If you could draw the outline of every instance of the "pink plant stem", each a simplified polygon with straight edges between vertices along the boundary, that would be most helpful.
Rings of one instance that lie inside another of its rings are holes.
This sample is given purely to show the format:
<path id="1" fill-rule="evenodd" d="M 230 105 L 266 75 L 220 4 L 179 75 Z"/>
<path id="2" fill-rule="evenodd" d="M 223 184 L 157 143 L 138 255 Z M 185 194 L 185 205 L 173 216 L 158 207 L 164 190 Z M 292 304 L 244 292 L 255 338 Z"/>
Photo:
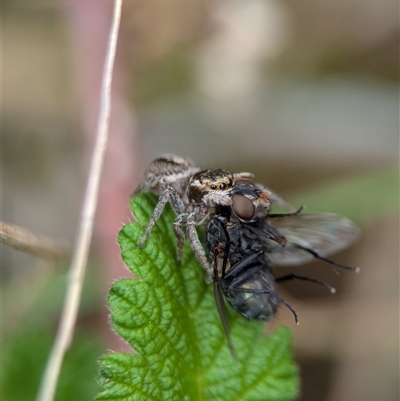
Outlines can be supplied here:
<path id="1" fill-rule="evenodd" d="M 114 15 L 110 35 L 102 81 L 102 87 L 100 99 L 100 109 L 95 143 L 89 173 L 75 247 L 72 256 L 69 281 L 57 336 L 47 364 L 37 398 L 38 401 L 53 401 L 58 379 L 65 353 L 69 347 L 72 339 L 79 306 L 85 270 L 92 236 L 94 218 L 97 205 L 100 179 L 107 142 L 111 103 L 111 90 L 112 74 L 115 56 L 121 12 L 122 0 L 115 0 L 114 7 Z"/>
<path id="2" fill-rule="evenodd" d="M 106 295 L 112 282 L 117 278 L 131 275 L 122 262 L 116 238 L 123 223 L 131 219 L 129 204 L 130 195 L 137 182 L 136 172 L 137 156 L 136 116 L 133 111 L 133 106 L 126 101 L 126 90 L 130 85 L 130 75 L 126 55 L 123 51 L 118 53 L 114 68 L 112 98 L 113 105 L 110 123 L 110 137 L 105 157 L 102 181 L 99 196 L 98 212 L 94 229 L 94 246 L 98 269 L 103 285 L 104 294 L 101 313 L 98 320 L 100 333 L 106 342 L 105 348 L 132 351 L 131 347 L 111 330 L 108 317 L 109 310 L 106 306 Z M 92 141 L 95 116 L 98 112 L 95 108 L 100 91 L 100 67 L 107 36 L 110 2 L 106 0 L 67 0 L 70 32 L 73 48 L 75 64 L 75 78 L 81 102 L 83 130 L 87 140 L 84 144 Z M 124 27 L 122 23 L 118 47 L 124 48 Z M 127 38 L 127 42 L 131 43 L 132 38 Z"/>

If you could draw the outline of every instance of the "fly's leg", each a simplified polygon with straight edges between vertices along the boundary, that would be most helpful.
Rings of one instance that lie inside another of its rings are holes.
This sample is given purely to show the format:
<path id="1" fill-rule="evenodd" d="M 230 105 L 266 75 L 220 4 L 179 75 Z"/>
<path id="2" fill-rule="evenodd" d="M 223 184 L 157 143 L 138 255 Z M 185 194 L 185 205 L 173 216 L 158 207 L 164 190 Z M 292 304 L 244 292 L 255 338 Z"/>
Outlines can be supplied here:
<path id="1" fill-rule="evenodd" d="M 213 277 L 213 269 L 207 259 L 206 254 L 200 241 L 196 229 L 196 223 L 188 221 L 187 224 L 187 234 L 192 248 L 196 256 L 199 260 L 206 271 L 207 275 L 206 280 L 207 282 L 211 282 Z"/>
<path id="2" fill-rule="evenodd" d="M 336 291 L 337 290 L 326 283 L 319 280 L 308 277 L 298 275 L 294 274 L 290 274 L 274 279 L 277 281 L 275 282 L 280 282 L 287 281 L 295 279 L 307 281 L 315 283 L 320 285 L 324 287 L 330 292 L 335 295 Z"/>
<path id="3" fill-rule="evenodd" d="M 301 205 L 296 211 L 287 213 L 274 213 L 276 214 L 271 213 L 267 216 L 270 218 L 275 218 L 280 217 L 278 218 L 285 217 L 290 217 L 295 216 L 301 213 L 301 212 L 304 208 L 304 205 Z"/>
<path id="4" fill-rule="evenodd" d="M 149 221 L 144 233 L 138 243 L 138 247 L 142 247 L 155 224 L 161 215 L 164 208 L 169 200 L 173 208 L 178 214 L 182 214 L 184 211 L 184 205 L 178 194 L 175 189 L 169 186 L 165 186 L 162 193 L 159 198 L 152 215 Z"/>
<path id="5" fill-rule="evenodd" d="M 315 257 L 316 258 L 325 262 L 333 265 L 346 270 L 353 271 L 356 273 L 359 273 L 361 269 L 359 268 L 361 267 L 354 267 L 341 264 L 334 261 L 330 259 L 324 257 L 317 252 L 311 249 L 298 244 L 294 244 L 297 248 L 301 249 L 309 253 Z"/>

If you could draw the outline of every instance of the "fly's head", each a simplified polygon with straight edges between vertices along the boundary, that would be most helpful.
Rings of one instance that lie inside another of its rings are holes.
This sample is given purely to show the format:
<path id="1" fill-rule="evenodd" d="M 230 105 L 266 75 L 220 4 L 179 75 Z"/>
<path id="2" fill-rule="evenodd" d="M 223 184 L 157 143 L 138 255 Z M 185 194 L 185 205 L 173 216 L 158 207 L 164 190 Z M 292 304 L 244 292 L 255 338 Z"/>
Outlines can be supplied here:
<path id="1" fill-rule="evenodd" d="M 232 204 L 231 206 L 233 214 L 240 220 L 243 222 L 253 221 L 258 218 L 263 218 L 267 217 L 269 212 L 271 203 L 269 197 L 271 193 L 267 190 L 259 187 L 250 182 L 241 181 L 236 184 L 231 193 Z"/>

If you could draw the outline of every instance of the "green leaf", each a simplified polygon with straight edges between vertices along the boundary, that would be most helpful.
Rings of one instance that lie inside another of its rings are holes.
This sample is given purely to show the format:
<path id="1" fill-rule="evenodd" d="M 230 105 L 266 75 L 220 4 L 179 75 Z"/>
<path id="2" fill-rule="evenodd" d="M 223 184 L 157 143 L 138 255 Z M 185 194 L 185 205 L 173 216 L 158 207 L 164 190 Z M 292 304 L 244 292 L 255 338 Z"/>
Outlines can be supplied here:
<path id="1" fill-rule="evenodd" d="M 238 356 L 238 361 L 232 358 L 216 307 L 212 287 L 206 284 L 204 279 L 205 273 L 195 258 L 189 246 L 185 247 L 182 265 L 176 264 L 176 241 L 172 228 L 174 214 L 169 207 L 164 211 L 143 248 L 139 249 L 136 245 L 143 232 L 156 203 L 156 197 L 151 194 L 144 194 L 134 197 L 131 206 L 138 223 L 127 223 L 119 233 L 119 241 L 122 251 L 122 257 L 128 267 L 139 279 L 121 279 L 112 286 L 109 295 L 112 326 L 139 354 L 112 353 L 101 358 L 102 391 L 98 396 L 98 400 L 136 401 L 141 400 L 212 400 L 269 401 L 292 400 L 296 398 L 299 384 L 298 371 L 291 354 L 291 332 L 286 328 L 280 328 L 266 338 L 263 334 L 264 322 L 248 321 L 229 309 L 229 320 L 233 344 Z"/>

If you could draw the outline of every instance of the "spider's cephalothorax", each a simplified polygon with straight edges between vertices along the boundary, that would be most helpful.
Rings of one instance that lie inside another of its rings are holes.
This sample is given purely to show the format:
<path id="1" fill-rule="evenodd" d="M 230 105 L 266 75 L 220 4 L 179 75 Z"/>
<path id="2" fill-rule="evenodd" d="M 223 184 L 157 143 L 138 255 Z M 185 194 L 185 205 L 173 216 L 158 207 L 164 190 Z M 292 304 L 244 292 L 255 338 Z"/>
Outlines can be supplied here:
<path id="1" fill-rule="evenodd" d="M 212 274 L 212 269 L 208 261 L 204 250 L 197 235 L 196 226 L 200 225 L 207 221 L 216 206 L 229 206 L 232 202 L 230 193 L 236 182 L 248 180 L 253 178 L 252 173 L 233 173 L 220 169 L 201 170 L 191 159 L 171 154 L 165 154 L 156 159 L 150 164 L 145 173 L 145 178 L 135 191 L 135 193 L 147 191 L 151 191 L 159 195 L 159 199 L 143 235 L 138 244 L 141 248 L 145 242 L 155 223 L 161 215 L 165 205 L 169 202 L 177 214 L 173 226 L 175 234 L 178 240 L 178 262 L 181 258 L 185 237 L 182 227 L 186 227 L 187 236 L 196 255 L 211 278 Z"/>
<path id="2" fill-rule="evenodd" d="M 230 205 L 231 203 L 230 196 L 228 194 L 234 185 L 236 183 L 240 180 L 251 180 L 254 176 L 250 173 L 241 173 L 233 174 L 227 170 L 219 169 L 207 169 L 199 172 L 192 176 L 189 183 L 188 196 L 191 203 L 201 203 L 207 206 L 212 207 L 219 204 L 226 205 Z"/>

